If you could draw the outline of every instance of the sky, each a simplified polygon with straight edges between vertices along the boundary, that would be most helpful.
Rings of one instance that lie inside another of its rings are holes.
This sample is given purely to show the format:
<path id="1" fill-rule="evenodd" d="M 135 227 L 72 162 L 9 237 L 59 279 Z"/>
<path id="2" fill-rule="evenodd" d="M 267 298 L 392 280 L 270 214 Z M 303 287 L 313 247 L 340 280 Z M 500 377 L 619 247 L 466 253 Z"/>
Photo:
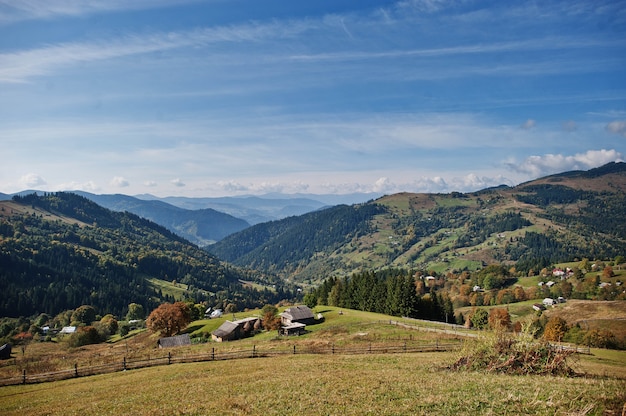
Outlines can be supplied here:
<path id="1" fill-rule="evenodd" d="M 0 192 L 81 190 L 99 194 L 112 194 L 203 197 L 279 193 L 344 194 L 359 192 L 469 192 L 503 184 L 514 185 L 546 175 L 572 170 L 585 170 L 626 158 L 626 0 L 577 1 L 369 0 L 0 0 Z"/>

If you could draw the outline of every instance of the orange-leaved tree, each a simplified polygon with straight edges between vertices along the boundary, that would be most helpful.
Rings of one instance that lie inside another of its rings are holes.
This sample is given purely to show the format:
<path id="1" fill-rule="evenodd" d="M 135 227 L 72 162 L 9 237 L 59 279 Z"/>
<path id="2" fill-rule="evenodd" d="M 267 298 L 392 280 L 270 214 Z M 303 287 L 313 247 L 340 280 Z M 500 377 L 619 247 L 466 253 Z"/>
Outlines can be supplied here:
<path id="1" fill-rule="evenodd" d="M 494 308 L 489 311 L 488 319 L 488 323 L 490 328 L 496 330 L 507 330 L 511 325 L 511 321 L 509 312 L 504 308 Z"/>
<path id="2" fill-rule="evenodd" d="M 565 334 L 569 329 L 566 321 L 560 317 L 554 316 L 549 319 L 545 327 L 543 336 L 546 341 L 552 341 L 561 342 Z"/>
<path id="3" fill-rule="evenodd" d="M 176 334 L 183 330 L 191 321 L 191 314 L 188 305 L 183 302 L 177 302 L 173 304 L 166 303 L 161 305 L 154 310 L 152 312 L 146 320 L 146 325 L 150 331 L 159 333 L 163 336 L 168 337 Z"/>

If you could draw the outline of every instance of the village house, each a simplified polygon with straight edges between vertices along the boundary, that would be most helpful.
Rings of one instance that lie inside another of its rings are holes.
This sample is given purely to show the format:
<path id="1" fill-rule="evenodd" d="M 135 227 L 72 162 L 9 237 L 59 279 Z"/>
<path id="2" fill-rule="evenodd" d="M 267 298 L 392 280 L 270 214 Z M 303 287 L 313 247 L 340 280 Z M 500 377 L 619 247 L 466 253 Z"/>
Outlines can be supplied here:
<path id="1" fill-rule="evenodd" d="M 261 327 L 261 320 L 256 317 L 250 317 L 235 321 L 225 321 L 219 328 L 212 332 L 212 339 L 217 342 L 222 342 L 235 340 L 254 335 Z"/>
<path id="2" fill-rule="evenodd" d="M 280 314 L 281 318 L 281 324 L 284 326 L 289 326 L 295 323 L 306 324 L 312 324 L 316 321 L 313 313 L 311 309 L 304 305 L 298 305 L 287 309 L 282 313 Z"/>
<path id="3" fill-rule="evenodd" d="M 279 334 L 286 336 L 295 335 L 301 335 L 306 333 L 306 325 L 315 323 L 315 318 L 311 309 L 304 305 L 298 305 L 300 306 L 290 307 L 280 314 L 282 326 L 279 331 Z"/>
<path id="4" fill-rule="evenodd" d="M 167 348 L 191 345 L 191 340 L 188 333 L 180 335 L 169 337 L 160 338 L 157 342 L 158 348 Z"/>
<path id="5" fill-rule="evenodd" d="M 287 326 L 282 326 L 279 331 L 279 334 L 284 336 L 301 335 L 305 333 L 306 333 L 306 325 L 302 323 L 297 323 L 297 322 Z"/>

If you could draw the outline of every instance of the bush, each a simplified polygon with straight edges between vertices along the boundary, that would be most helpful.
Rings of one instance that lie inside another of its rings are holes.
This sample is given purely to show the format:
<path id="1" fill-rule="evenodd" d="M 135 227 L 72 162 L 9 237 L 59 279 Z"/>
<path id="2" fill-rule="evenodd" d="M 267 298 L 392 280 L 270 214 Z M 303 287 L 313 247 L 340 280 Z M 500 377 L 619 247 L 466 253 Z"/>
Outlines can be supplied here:
<path id="1" fill-rule="evenodd" d="M 76 332 L 71 335 L 68 339 L 68 345 L 73 348 L 76 348 L 81 346 L 100 343 L 100 342 L 104 341 L 96 328 L 92 326 L 86 326 L 77 328 Z"/>

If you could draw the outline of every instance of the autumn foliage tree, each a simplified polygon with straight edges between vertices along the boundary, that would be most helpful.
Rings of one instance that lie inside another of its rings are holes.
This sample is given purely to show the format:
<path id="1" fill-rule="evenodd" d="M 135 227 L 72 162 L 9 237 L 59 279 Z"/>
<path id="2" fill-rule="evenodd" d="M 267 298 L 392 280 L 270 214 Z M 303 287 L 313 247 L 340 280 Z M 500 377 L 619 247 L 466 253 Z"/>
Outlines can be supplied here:
<path id="1" fill-rule="evenodd" d="M 489 311 L 488 319 L 488 323 L 490 328 L 496 330 L 507 330 L 511 325 L 511 321 L 509 312 L 503 308 L 494 308 Z"/>
<path id="2" fill-rule="evenodd" d="M 545 340 L 550 341 L 554 341 L 559 342 L 563 340 L 563 338 L 568 330 L 569 329 L 567 323 L 564 319 L 556 316 L 549 319 L 545 327 L 543 336 Z"/>
<path id="3" fill-rule="evenodd" d="M 173 304 L 165 303 L 156 308 L 148 317 L 146 321 L 146 325 L 151 332 L 159 333 L 163 336 L 168 337 L 176 334 L 183 330 L 191 321 L 191 312 L 187 304 L 183 302 L 177 302 Z"/>

